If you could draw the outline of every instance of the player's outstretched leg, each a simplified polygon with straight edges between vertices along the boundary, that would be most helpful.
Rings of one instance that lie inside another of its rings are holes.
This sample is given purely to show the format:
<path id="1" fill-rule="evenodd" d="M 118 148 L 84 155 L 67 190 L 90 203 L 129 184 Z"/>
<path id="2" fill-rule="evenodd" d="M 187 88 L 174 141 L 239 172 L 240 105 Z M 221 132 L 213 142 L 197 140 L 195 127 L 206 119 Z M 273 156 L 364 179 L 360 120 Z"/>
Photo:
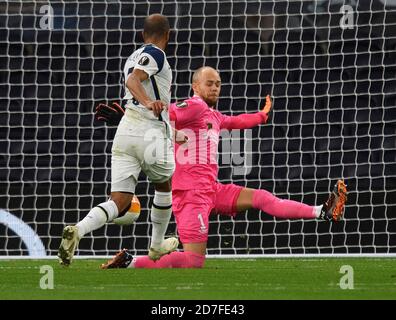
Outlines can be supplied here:
<path id="1" fill-rule="evenodd" d="M 62 236 L 62 240 L 58 252 L 58 256 L 61 264 L 68 267 L 71 263 L 76 249 L 81 238 L 86 234 L 101 227 L 109 221 L 111 221 L 118 216 L 118 209 L 116 203 L 111 200 L 100 204 L 90 210 L 86 217 L 74 226 L 65 226 Z M 126 199 L 130 202 L 130 198 Z"/>
<path id="2" fill-rule="evenodd" d="M 60 245 L 58 252 L 58 256 L 61 264 L 65 266 L 69 266 L 71 262 L 80 239 L 78 232 L 78 228 L 75 226 L 66 226 L 63 231 L 61 244 Z"/>
<path id="3" fill-rule="evenodd" d="M 160 248 L 156 248 L 150 247 L 149 252 L 148 256 L 149 256 L 151 260 L 155 261 L 161 258 L 163 255 L 168 254 L 174 251 L 178 248 L 179 243 L 178 239 L 174 237 L 171 237 L 164 240 Z"/>
<path id="4" fill-rule="evenodd" d="M 333 191 L 331 192 L 327 201 L 323 205 L 320 216 L 321 219 L 331 221 L 338 221 L 342 218 L 344 211 L 345 204 L 347 200 L 347 191 L 346 186 L 343 180 L 338 180 L 334 187 Z"/>

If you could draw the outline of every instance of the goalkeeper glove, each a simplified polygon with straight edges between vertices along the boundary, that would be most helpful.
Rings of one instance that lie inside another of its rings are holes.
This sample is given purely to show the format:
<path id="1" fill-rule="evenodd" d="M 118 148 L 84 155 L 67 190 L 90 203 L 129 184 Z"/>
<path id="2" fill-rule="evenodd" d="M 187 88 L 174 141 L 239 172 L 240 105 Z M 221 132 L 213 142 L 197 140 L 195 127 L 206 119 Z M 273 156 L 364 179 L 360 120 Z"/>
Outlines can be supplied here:
<path id="1" fill-rule="evenodd" d="M 124 115 L 125 109 L 123 106 L 116 102 L 112 102 L 112 103 L 108 105 L 105 103 L 100 103 L 96 106 L 95 111 L 95 116 L 96 120 L 101 121 L 103 121 L 110 125 L 118 125 L 121 120 L 122 116 Z"/>
<path id="2" fill-rule="evenodd" d="M 266 102 L 262 110 L 260 111 L 266 114 L 267 115 L 267 119 L 266 123 L 267 122 L 270 115 L 270 113 L 272 109 L 272 100 L 269 94 L 268 96 L 267 94 L 266 98 Z"/>

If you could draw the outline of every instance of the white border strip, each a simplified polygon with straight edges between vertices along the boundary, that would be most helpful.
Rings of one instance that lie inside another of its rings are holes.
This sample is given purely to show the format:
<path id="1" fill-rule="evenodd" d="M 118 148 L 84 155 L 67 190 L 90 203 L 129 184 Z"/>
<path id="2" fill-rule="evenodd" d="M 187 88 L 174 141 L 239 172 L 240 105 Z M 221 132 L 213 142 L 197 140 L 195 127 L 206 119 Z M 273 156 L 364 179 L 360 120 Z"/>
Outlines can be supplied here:
<path id="1" fill-rule="evenodd" d="M 209 259 L 301 259 L 310 258 L 314 259 L 335 258 L 396 258 L 396 253 L 391 253 L 387 254 L 269 254 L 261 255 L 257 254 L 247 255 L 246 254 L 234 255 L 226 254 L 228 255 L 207 255 L 206 257 Z M 34 257 L 30 256 L 0 256 L 0 260 L 36 260 L 40 259 L 47 260 L 52 260 L 57 259 L 57 256 L 38 256 Z M 86 255 L 88 256 L 75 256 L 74 259 L 109 259 L 114 256 L 108 255 L 100 255 L 92 256 Z"/>

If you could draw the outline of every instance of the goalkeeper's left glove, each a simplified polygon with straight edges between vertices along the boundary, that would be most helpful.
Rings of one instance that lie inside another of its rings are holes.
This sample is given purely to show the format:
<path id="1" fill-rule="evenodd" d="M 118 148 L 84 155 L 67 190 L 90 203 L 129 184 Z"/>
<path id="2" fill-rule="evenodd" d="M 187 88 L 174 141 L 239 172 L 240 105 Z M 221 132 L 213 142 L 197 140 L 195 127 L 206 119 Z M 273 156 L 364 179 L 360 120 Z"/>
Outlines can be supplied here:
<path id="1" fill-rule="evenodd" d="M 95 116 L 96 120 L 103 121 L 110 125 L 118 125 L 118 124 L 121 120 L 122 116 L 124 115 L 125 109 L 122 105 L 117 102 L 112 102 L 112 103 L 108 105 L 105 103 L 100 103 L 96 106 L 95 111 Z"/>
<path id="2" fill-rule="evenodd" d="M 267 122 L 270 115 L 270 113 L 272 109 L 272 100 L 270 96 L 271 95 L 267 95 L 266 97 L 266 101 L 265 105 L 261 111 L 261 112 L 265 113 L 268 117 L 266 122 Z"/>

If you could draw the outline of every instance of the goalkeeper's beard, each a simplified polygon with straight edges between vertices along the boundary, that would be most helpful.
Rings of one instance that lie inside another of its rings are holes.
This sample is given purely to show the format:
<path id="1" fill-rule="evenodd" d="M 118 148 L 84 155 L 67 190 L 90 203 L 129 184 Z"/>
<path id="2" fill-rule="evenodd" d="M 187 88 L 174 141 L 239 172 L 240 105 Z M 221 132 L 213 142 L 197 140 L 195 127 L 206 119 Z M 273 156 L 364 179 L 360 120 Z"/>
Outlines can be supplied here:
<path id="1" fill-rule="evenodd" d="M 209 107 L 214 108 L 212 109 L 216 109 L 216 105 L 218 100 L 218 98 L 214 99 L 207 98 L 203 99 Z"/>

